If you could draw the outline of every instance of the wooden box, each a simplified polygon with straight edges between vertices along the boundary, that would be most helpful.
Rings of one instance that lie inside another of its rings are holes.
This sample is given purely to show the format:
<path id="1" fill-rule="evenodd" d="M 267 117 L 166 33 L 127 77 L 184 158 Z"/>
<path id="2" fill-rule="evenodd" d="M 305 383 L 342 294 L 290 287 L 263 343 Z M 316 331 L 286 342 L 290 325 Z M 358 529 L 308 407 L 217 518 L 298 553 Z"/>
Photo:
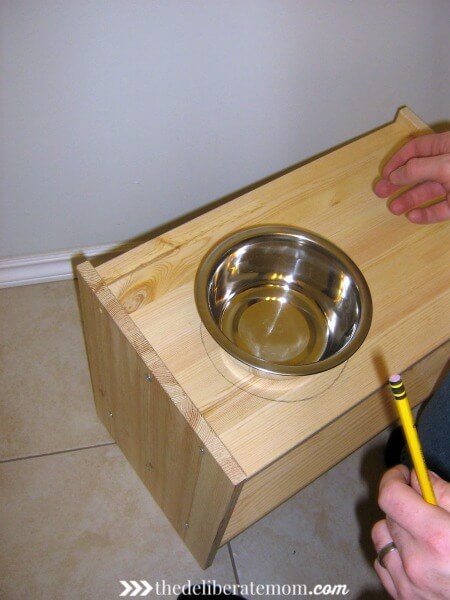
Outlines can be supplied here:
<path id="1" fill-rule="evenodd" d="M 389 373 L 402 371 L 411 401 L 417 404 L 429 395 L 444 370 L 448 354 L 448 223 L 425 226 L 412 225 L 405 217 L 394 217 L 371 190 L 382 162 L 404 141 L 429 129 L 406 107 L 398 112 L 395 121 L 123 254 L 94 269 L 87 261 L 78 270 L 88 354 L 98 415 L 202 568 L 210 565 L 218 548 L 258 520 L 395 420 L 396 414 L 386 383 Z M 194 303 L 193 286 L 198 265 L 205 253 L 220 239 L 238 228 L 271 223 L 286 224 L 315 231 L 343 249 L 358 265 L 370 286 L 374 308 L 373 322 L 367 340 L 348 362 L 326 373 L 284 381 L 257 378 L 230 364 L 203 328 Z"/>

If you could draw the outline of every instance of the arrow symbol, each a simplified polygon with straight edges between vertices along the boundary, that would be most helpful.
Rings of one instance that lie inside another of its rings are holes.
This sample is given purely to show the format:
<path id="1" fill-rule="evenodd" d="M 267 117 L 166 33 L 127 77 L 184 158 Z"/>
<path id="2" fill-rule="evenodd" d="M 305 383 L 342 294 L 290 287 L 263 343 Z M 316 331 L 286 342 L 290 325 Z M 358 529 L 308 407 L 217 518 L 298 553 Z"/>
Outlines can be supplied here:
<path id="1" fill-rule="evenodd" d="M 132 589 L 133 589 L 126 581 L 122 581 L 122 579 L 120 582 L 124 587 L 125 588 L 120 595 L 122 597 L 127 596 Z"/>
<path id="2" fill-rule="evenodd" d="M 136 580 L 132 580 L 129 582 L 122 580 L 119 582 L 123 585 L 124 589 L 120 595 L 122 597 L 130 595 L 130 597 L 142 596 L 146 596 L 153 590 L 153 586 L 149 584 L 146 580 L 141 580 L 139 584 Z"/>
<path id="3" fill-rule="evenodd" d="M 146 580 L 140 580 L 141 584 L 145 587 L 145 590 L 139 595 L 143 596 L 147 596 L 153 589 L 153 586 L 149 584 Z"/>
<path id="4" fill-rule="evenodd" d="M 142 591 L 142 587 L 141 586 L 137 581 L 133 580 L 131 580 L 130 583 L 134 586 L 135 590 L 130 594 L 131 597 L 135 597 L 136 596 Z"/>

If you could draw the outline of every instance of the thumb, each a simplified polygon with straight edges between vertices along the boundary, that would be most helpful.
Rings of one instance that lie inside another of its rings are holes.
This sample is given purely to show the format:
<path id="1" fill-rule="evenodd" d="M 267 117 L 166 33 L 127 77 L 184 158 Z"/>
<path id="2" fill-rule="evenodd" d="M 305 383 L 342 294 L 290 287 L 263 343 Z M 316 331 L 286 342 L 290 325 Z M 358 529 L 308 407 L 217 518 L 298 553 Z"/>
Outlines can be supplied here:
<path id="1" fill-rule="evenodd" d="M 432 471 L 428 470 L 429 475 L 432 487 L 435 494 L 438 505 L 450 512 L 450 483 L 441 478 L 441 477 Z M 421 495 L 421 491 L 417 476 L 415 471 L 413 469 L 411 476 L 411 487 Z"/>

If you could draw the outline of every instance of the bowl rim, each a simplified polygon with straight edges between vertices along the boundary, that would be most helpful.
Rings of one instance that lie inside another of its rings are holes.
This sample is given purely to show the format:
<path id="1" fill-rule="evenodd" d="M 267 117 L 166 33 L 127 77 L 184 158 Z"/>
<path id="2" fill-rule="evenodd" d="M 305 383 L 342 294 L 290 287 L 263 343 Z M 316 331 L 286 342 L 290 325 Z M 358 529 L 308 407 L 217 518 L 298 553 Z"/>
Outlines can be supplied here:
<path id="1" fill-rule="evenodd" d="M 366 338 L 371 325 L 373 310 L 372 299 L 368 285 L 360 269 L 346 253 L 329 240 L 309 230 L 291 226 L 290 225 L 257 225 L 237 230 L 221 239 L 208 250 L 199 264 L 196 274 L 194 285 L 194 296 L 196 305 L 201 321 L 216 343 L 232 357 L 253 371 L 272 376 L 299 376 L 316 374 L 334 368 L 349 359 L 359 348 Z M 217 264 L 233 251 L 237 245 L 255 238 L 268 236 L 284 237 L 288 236 L 295 237 L 302 236 L 303 239 L 321 247 L 332 254 L 345 268 L 346 272 L 351 276 L 360 294 L 361 313 L 358 327 L 352 339 L 346 345 L 333 355 L 317 362 L 294 365 L 284 365 L 266 361 L 254 356 L 238 347 L 224 334 L 211 314 L 208 298 L 208 283 L 210 276 Z"/>

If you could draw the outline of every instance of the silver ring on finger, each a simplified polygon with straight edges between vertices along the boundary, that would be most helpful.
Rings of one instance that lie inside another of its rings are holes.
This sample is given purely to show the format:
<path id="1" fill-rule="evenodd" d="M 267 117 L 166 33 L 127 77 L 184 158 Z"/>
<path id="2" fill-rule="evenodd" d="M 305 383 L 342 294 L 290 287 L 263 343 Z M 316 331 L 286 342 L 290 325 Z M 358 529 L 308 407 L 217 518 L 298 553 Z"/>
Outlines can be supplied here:
<path id="1" fill-rule="evenodd" d="M 378 561 L 380 565 L 384 568 L 386 568 L 385 564 L 384 563 L 384 558 L 385 558 L 387 554 L 394 550 L 398 551 L 398 549 L 396 545 L 393 541 L 390 541 L 390 542 L 383 546 L 378 553 Z"/>

